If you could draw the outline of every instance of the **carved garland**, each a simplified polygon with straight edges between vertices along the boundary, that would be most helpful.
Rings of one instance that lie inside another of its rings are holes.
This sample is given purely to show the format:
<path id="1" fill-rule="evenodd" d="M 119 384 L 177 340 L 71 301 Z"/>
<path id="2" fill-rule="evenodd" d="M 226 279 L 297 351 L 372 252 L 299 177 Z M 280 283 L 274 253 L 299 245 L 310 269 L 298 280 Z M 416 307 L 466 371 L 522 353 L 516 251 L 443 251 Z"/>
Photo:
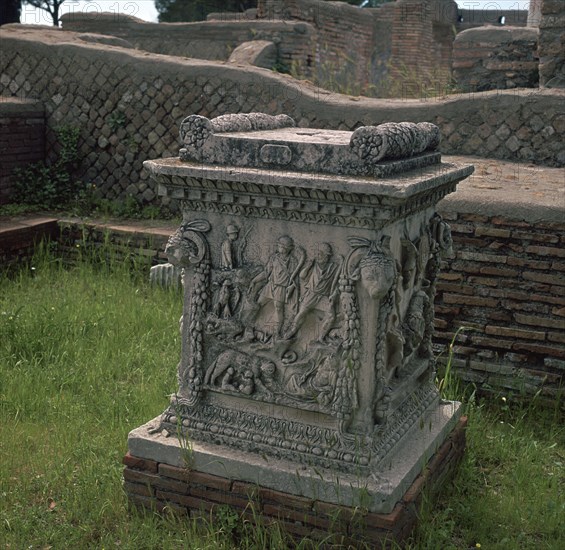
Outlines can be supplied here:
<path id="1" fill-rule="evenodd" d="M 188 389 L 186 405 L 193 405 L 199 398 L 203 382 L 204 376 L 202 365 L 203 355 L 204 351 L 203 346 L 203 335 L 204 321 L 210 300 L 210 296 L 208 292 L 209 285 L 210 263 L 208 259 L 204 259 L 196 268 L 193 280 L 194 295 L 191 301 L 189 320 L 188 338 L 192 347 L 186 367 L 186 374 L 184 378 L 181 382 L 181 387 L 185 385 Z"/>
<path id="2" fill-rule="evenodd" d="M 202 234 L 210 230 L 210 223 L 204 220 L 198 220 L 182 224 L 178 230 L 170 237 L 165 250 L 171 264 L 184 268 L 185 296 L 191 288 L 193 292 L 188 315 L 183 311 L 181 331 L 184 351 L 181 357 L 187 358 L 187 362 L 179 366 L 179 385 L 183 401 L 186 405 L 192 405 L 196 403 L 200 396 L 204 375 L 202 366 L 203 356 L 203 338 L 204 320 L 211 298 L 208 291 L 210 274 L 211 269 L 208 244 Z M 193 269 L 192 280 L 189 284 L 188 278 Z"/>
<path id="3" fill-rule="evenodd" d="M 375 364 L 378 392 L 374 402 L 373 409 L 375 424 L 386 423 L 388 418 L 389 410 L 390 389 L 387 387 L 384 374 L 386 366 L 386 339 L 385 334 L 389 317 L 395 308 L 395 297 L 398 275 L 396 272 L 393 284 L 380 304 L 377 324 Z"/>
<path id="4" fill-rule="evenodd" d="M 349 419 L 353 410 L 358 407 L 357 374 L 360 367 L 360 324 L 359 313 L 355 291 L 355 281 L 348 272 L 348 263 L 346 260 L 339 280 L 340 304 L 344 316 L 345 326 L 344 340 L 342 345 L 343 349 L 336 385 L 335 396 L 332 406 L 332 412 L 341 420 L 340 427 L 343 431 L 345 421 Z"/>
<path id="5" fill-rule="evenodd" d="M 367 451 L 361 451 L 359 445 L 352 440 L 342 440 L 334 430 L 305 425 L 299 422 L 273 418 L 245 412 L 232 410 L 212 405 L 203 405 L 196 409 L 185 410 L 185 401 L 180 399 L 163 414 L 163 422 L 166 428 L 174 434 L 177 429 L 178 417 L 183 418 L 182 425 L 189 430 L 192 438 L 213 443 L 225 443 L 247 451 L 251 447 L 256 452 L 266 451 L 280 458 L 296 460 L 296 453 L 302 454 L 306 463 L 314 462 L 325 467 L 337 467 L 342 470 L 355 471 L 360 466 L 368 466 L 370 459 L 370 446 L 361 446 Z"/>

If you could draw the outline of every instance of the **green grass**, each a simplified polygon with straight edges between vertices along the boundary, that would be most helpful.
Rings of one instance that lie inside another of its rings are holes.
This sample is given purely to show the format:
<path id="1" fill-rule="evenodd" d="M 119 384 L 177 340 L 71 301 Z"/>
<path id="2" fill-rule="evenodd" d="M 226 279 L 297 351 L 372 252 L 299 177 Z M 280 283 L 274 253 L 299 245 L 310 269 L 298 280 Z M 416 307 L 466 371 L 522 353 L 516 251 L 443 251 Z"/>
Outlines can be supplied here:
<path id="1" fill-rule="evenodd" d="M 253 529 L 227 510 L 217 520 L 199 528 L 185 519 L 130 511 L 121 486 L 121 459 L 126 451 L 127 432 L 161 413 L 176 388 L 176 365 L 180 350 L 178 325 L 181 309 L 180 294 L 148 287 L 146 267 L 120 258 L 102 263 L 80 261 L 71 269 L 44 252 L 34 259 L 34 268 L 10 277 L 0 275 L 0 544 L 2 549 L 163 548 L 284 548 L 281 536 L 276 530 Z M 438 504 L 421 508 L 422 521 L 410 548 L 472 548 L 477 544 L 486 549 L 538 548 L 553 549 L 563 548 L 565 529 L 559 520 L 565 516 L 564 493 L 565 436 L 560 408 L 542 408 L 530 403 L 511 406 L 509 401 L 473 402 L 466 405 L 469 416 L 468 451 L 456 479 L 443 493 Z M 97 256 L 113 255 L 106 249 Z"/>
<path id="2" fill-rule="evenodd" d="M 509 398 L 497 398 L 477 404 L 471 403 L 466 405 L 469 422 L 467 433 L 467 451 L 455 479 L 443 492 L 434 506 L 424 506 L 421 512 L 421 524 L 415 536 L 414 549 L 429 548 L 455 549 L 480 547 L 486 549 L 560 549 L 564 547 L 565 535 L 565 435 L 563 416 L 558 407 L 548 408 L 521 401 L 509 406 Z"/>

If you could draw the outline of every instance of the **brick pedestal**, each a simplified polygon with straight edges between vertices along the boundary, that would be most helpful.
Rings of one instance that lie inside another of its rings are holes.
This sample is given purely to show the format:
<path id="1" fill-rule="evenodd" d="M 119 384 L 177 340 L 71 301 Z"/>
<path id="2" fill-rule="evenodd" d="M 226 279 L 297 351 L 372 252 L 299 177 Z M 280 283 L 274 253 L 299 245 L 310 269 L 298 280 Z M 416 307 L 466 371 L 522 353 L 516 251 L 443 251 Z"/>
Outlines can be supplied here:
<path id="1" fill-rule="evenodd" d="M 221 477 L 136 457 L 128 453 L 124 458 L 124 488 L 133 506 L 163 511 L 166 507 L 192 518 L 205 516 L 212 519 L 219 507 L 227 505 L 239 514 L 242 520 L 266 526 L 276 522 L 289 534 L 297 540 L 307 537 L 328 543 L 330 534 L 332 543 L 345 545 L 365 542 L 377 548 L 386 548 L 391 541 L 399 542 L 407 538 L 417 523 L 419 507 L 424 494 L 435 496 L 446 481 L 452 476 L 464 453 L 467 418 L 463 416 L 451 433 L 389 514 L 370 513 L 359 507 L 347 507 L 284 493 L 227 477 Z"/>

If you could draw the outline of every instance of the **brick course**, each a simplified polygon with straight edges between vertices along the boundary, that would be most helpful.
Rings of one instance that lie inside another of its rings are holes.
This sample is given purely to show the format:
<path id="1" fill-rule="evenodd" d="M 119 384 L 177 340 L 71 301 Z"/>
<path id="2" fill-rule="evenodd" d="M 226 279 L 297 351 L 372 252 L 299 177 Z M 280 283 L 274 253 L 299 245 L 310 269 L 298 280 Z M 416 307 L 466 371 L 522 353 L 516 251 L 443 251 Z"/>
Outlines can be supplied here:
<path id="1" fill-rule="evenodd" d="M 228 505 L 244 520 L 267 527 L 275 522 L 295 540 L 306 538 L 331 543 L 357 546 L 361 543 L 370 544 L 375 548 L 389 548 L 393 541 L 401 542 L 407 538 L 416 524 L 424 493 L 436 498 L 442 487 L 454 473 L 463 455 L 465 447 L 465 429 L 467 420 L 464 416 L 407 491 L 390 514 L 369 513 L 361 508 L 352 508 L 292 495 L 229 478 L 225 478 L 161 463 L 157 465 L 158 474 L 154 473 L 155 467 L 153 462 L 133 457 L 128 453 L 124 458 L 124 488 L 131 504 L 138 507 L 161 510 L 170 505 L 177 511 L 194 518 L 213 517 L 221 506 Z"/>
<path id="2" fill-rule="evenodd" d="M 453 45 L 453 76 L 459 89 L 466 92 L 472 91 L 476 92 L 497 89 L 522 88 L 536 88 L 539 82 L 537 50 L 538 38 L 538 29 L 518 27 L 493 27 L 489 26 L 464 31 L 457 35 Z"/>
<path id="3" fill-rule="evenodd" d="M 475 382 L 486 388 L 509 389 L 531 393 L 539 390 L 547 397 L 556 397 L 564 384 L 565 364 L 560 362 L 565 356 L 563 337 L 565 333 L 565 319 L 559 315 L 561 309 L 550 304 L 560 305 L 562 301 L 557 289 L 565 285 L 565 274 L 551 268 L 550 257 L 563 254 L 561 248 L 541 246 L 533 243 L 558 241 L 565 233 L 565 223 L 538 224 L 516 219 L 506 219 L 495 216 L 475 222 L 472 214 L 450 212 L 450 217 L 455 219 L 452 228 L 455 257 L 445 263 L 437 288 L 436 303 L 437 328 L 434 341 L 436 345 L 448 345 L 459 326 L 471 326 L 464 339 L 458 338 L 454 348 L 455 370 L 462 379 Z M 474 245 L 470 244 L 468 238 L 470 227 L 482 239 Z M 498 243 L 496 250 L 505 254 L 485 252 L 494 243 Z M 505 267 L 482 267 L 491 263 Z M 489 274 L 487 279 L 476 274 Z M 496 229 L 489 232 L 489 224 Z M 456 283 L 443 282 L 455 279 Z M 530 286 L 532 282 L 541 286 Z"/>

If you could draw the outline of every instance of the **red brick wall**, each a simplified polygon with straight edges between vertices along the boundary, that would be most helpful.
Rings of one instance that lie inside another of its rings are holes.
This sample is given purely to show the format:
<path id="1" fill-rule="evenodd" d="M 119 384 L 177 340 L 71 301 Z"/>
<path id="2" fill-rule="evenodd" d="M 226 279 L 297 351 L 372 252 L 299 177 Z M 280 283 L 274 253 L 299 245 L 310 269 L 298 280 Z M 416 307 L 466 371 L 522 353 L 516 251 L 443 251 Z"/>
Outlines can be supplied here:
<path id="1" fill-rule="evenodd" d="M 451 68 L 452 49 L 455 36 L 454 27 L 457 17 L 457 5 L 452 0 L 400 0 L 394 4 L 394 14 L 392 27 L 391 78 L 405 85 L 401 91 L 396 90 L 395 95 L 400 94 L 404 97 L 418 97 L 422 86 L 426 87 L 435 86 L 441 89 L 442 83 L 447 82 Z"/>
<path id="2" fill-rule="evenodd" d="M 39 102 L 19 100 L 19 99 L 1 97 L 0 102 L 0 204 L 8 203 L 12 194 L 14 181 L 13 170 L 44 159 L 45 151 L 45 121 L 43 107 Z"/>
<path id="3" fill-rule="evenodd" d="M 391 62 L 393 74 L 401 75 L 405 72 L 414 72 L 411 78 L 417 79 L 429 77 L 432 70 L 432 61 L 431 57 L 432 47 L 432 37 L 431 8 L 428 1 L 420 0 L 404 0 L 395 6 L 393 25 L 392 50 Z"/>
<path id="4" fill-rule="evenodd" d="M 349 70 L 351 76 L 363 82 L 368 80 L 374 46 L 375 12 L 381 10 L 368 10 L 337 2 L 325 2 L 318 0 L 295 0 L 273 1 L 266 0 L 258 2 L 258 18 L 270 19 L 298 20 L 312 24 L 317 30 L 316 42 L 311 44 L 312 50 L 312 62 L 318 64 L 319 70 L 337 73 Z M 302 73 L 307 74 L 308 68 L 300 67 Z"/>
<path id="5" fill-rule="evenodd" d="M 459 334 L 456 342 L 454 367 L 462 379 L 476 383 L 483 388 L 510 389 L 533 395 L 542 387 L 542 394 L 553 398 L 564 384 L 565 364 L 565 223 L 545 222 L 530 223 L 498 216 L 489 217 L 481 215 L 447 212 L 443 215 L 450 223 L 453 235 L 455 256 L 443 266 L 437 286 L 436 304 L 435 343 L 443 347 L 451 342 L 456 330 L 462 326 L 470 329 Z"/>
<path id="6" fill-rule="evenodd" d="M 530 27 L 486 27 L 464 31 L 458 35 L 453 45 L 453 75 L 456 81 L 458 89 L 462 91 L 482 91 L 498 89 L 523 88 L 532 88 L 538 86 L 538 61 L 537 54 L 538 30 Z"/>
<path id="7" fill-rule="evenodd" d="M 466 417 L 462 417 L 450 435 L 437 451 L 397 504 L 390 514 L 381 514 L 369 512 L 361 507 L 348 507 L 285 493 L 245 482 L 160 463 L 128 454 L 124 458 L 124 488 L 130 502 L 137 507 L 162 510 L 166 507 L 194 519 L 203 518 L 212 519 L 223 506 L 231 506 L 242 520 L 268 528 L 277 523 L 283 531 L 298 541 L 308 537 L 325 547 L 329 544 L 345 548 L 391 548 L 391 540 L 399 543 L 407 538 L 417 522 L 417 510 L 421 508 L 423 498 L 429 499 L 437 497 L 442 485 L 452 476 L 464 453 Z"/>

